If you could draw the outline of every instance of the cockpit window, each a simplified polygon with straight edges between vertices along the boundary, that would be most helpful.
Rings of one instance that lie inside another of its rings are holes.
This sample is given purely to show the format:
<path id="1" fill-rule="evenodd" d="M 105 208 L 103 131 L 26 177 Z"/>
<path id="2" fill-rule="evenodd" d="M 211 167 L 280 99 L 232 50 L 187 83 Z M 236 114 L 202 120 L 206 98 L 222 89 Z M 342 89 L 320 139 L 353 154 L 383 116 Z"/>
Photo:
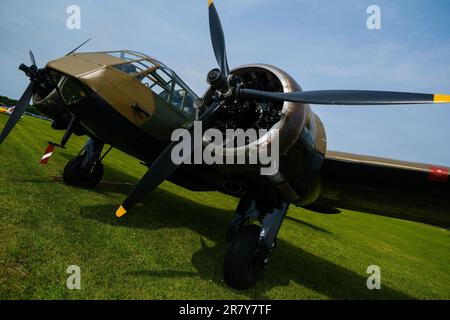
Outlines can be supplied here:
<path id="1" fill-rule="evenodd" d="M 193 114 L 193 104 L 197 96 L 173 71 L 157 60 L 140 53 L 132 51 L 115 51 L 106 53 L 125 61 L 111 66 L 120 71 L 128 74 L 132 76 L 148 87 L 154 93 L 170 104 L 176 109 L 188 115 Z"/>
<path id="2" fill-rule="evenodd" d="M 134 74 L 138 73 L 138 69 L 133 65 L 127 64 L 121 64 L 123 65 L 119 65 L 113 66 L 117 69 L 123 72 L 130 74 Z"/>

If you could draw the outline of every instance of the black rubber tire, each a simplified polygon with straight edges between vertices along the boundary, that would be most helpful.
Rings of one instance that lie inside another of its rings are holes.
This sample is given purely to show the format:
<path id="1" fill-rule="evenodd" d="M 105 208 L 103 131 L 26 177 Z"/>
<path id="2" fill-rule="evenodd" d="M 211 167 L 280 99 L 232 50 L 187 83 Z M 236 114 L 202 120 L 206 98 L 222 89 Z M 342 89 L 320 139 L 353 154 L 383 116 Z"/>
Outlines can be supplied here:
<path id="1" fill-rule="evenodd" d="M 93 188 L 98 185 L 101 181 L 103 177 L 103 172 L 104 170 L 102 162 L 98 160 L 92 172 L 81 168 L 82 163 L 84 158 L 83 156 L 77 156 L 68 162 L 64 169 L 63 176 L 64 181 L 66 185 L 68 185 L 83 188 Z"/>
<path id="2" fill-rule="evenodd" d="M 225 258 L 223 270 L 224 280 L 227 285 L 236 290 L 246 290 L 253 286 L 258 280 L 264 269 L 255 263 L 255 253 L 260 233 L 260 227 L 255 225 L 248 225 L 238 231 L 233 240 L 230 248 Z"/>

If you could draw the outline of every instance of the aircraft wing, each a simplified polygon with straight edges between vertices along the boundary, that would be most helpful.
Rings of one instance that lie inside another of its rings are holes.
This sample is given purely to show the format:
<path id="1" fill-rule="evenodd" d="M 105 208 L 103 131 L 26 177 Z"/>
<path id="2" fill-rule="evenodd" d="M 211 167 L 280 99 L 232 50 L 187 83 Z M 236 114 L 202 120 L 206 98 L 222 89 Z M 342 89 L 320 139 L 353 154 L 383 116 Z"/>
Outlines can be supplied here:
<path id="1" fill-rule="evenodd" d="M 328 151 L 321 171 L 322 187 L 321 197 L 318 202 L 329 206 L 378 214 L 427 223 L 448 228 L 450 224 L 450 195 L 449 168 L 445 167 L 401 161 L 330 151 Z"/>

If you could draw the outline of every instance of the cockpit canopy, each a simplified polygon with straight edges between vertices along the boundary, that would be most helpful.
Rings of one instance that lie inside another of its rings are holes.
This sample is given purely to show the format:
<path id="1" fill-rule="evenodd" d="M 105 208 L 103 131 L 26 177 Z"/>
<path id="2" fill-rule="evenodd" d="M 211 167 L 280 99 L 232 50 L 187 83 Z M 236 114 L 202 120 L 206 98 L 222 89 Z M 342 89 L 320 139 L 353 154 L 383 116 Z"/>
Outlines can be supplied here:
<path id="1" fill-rule="evenodd" d="M 184 113 L 188 114 L 192 114 L 193 110 L 193 104 L 197 96 L 177 75 L 174 71 L 169 68 L 159 61 L 141 53 L 127 50 L 122 50 L 118 51 L 109 51 L 104 53 L 124 61 L 112 64 L 111 67 L 128 74 L 132 76 L 148 87 L 152 92 Z"/>

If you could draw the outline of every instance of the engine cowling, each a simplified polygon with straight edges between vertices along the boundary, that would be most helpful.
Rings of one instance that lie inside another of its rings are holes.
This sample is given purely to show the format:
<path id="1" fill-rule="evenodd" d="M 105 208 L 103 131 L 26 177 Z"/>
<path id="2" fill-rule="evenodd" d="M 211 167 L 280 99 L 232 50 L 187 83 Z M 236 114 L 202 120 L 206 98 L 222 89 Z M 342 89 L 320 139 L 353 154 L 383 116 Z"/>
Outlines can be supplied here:
<path id="1" fill-rule="evenodd" d="M 224 158 L 244 156 L 248 159 L 252 148 L 268 148 L 270 154 L 274 139 L 278 139 L 280 160 L 278 174 L 271 176 L 261 176 L 261 180 L 266 179 L 273 185 L 284 200 L 300 206 L 305 206 L 312 203 L 318 198 L 320 191 L 320 181 L 319 172 L 326 149 L 326 141 L 324 128 L 320 120 L 312 111 L 309 105 L 300 103 L 282 102 L 270 102 L 240 101 L 239 106 L 239 113 L 234 119 L 232 112 L 225 115 L 227 121 L 219 118 L 216 128 L 223 131 L 230 128 L 245 130 L 251 128 L 268 130 L 265 135 L 258 137 L 258 141 L 249 141 L 243 145 L 220 149 Z M 299 84 L 289 75 L 277 67 L 261 64 L 253 64 L 240 67 L 230 72 L 239 78 L 245 88 L 276 92 L 293 92 L 302 90 Z M 229 165 L 217 166 L 223 173 L 235 177 L 240 174 L 245 177 L 250 173 L 259 174 L 260 166 L 256 165 Z M 205 138 L 204 145 L 208 145 L 209 141 Z"/>

